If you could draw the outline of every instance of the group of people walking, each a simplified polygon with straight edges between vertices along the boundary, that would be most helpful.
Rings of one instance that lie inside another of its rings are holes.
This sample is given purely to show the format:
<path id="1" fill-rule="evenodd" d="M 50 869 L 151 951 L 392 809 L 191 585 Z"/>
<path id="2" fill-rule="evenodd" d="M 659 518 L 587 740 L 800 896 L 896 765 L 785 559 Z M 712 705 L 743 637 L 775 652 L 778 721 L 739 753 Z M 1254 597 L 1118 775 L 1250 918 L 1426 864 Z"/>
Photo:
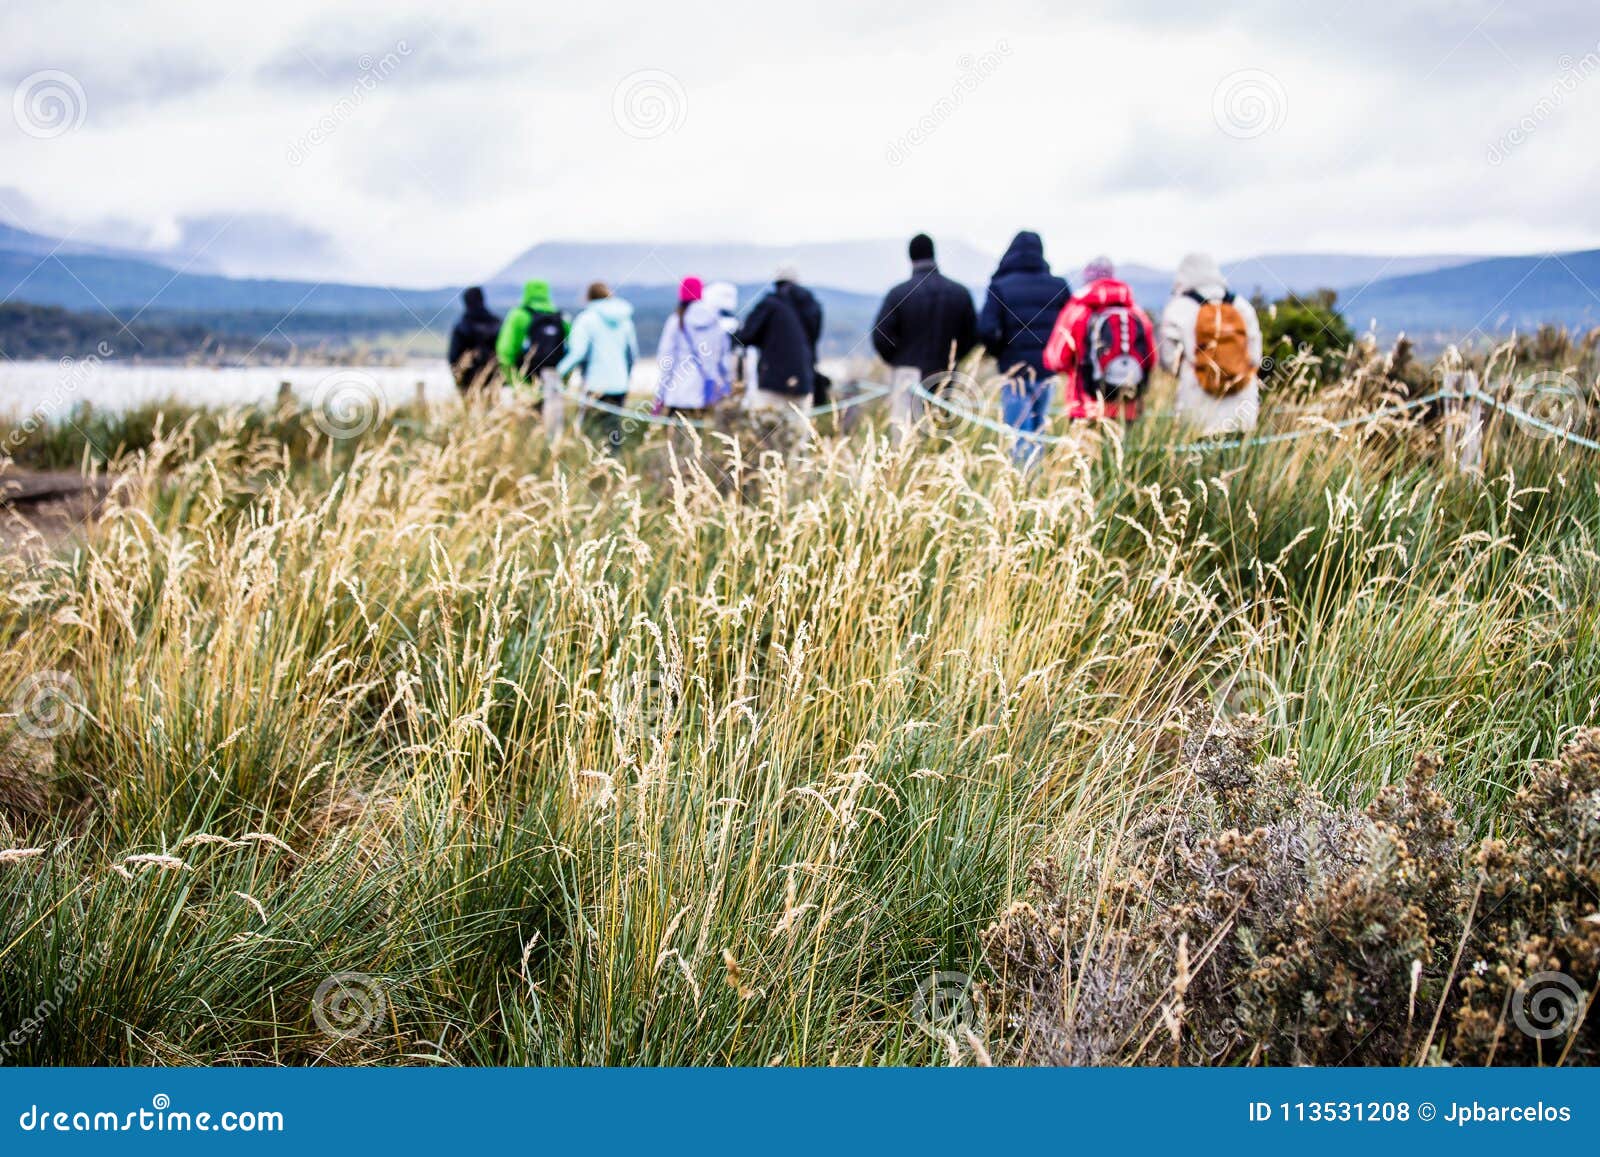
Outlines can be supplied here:
<path id="1" fill-rule="evenodd" d="M 910 242 L 911 277 L 888 291 L 871 333 L 875 352 L 892 367 L 904 367 L 935 387 L 950 381 L 955 369 L 979 344 L 993 357 L 1003 380 L 1001 402 L 1005 423 L 1026 436 L 1044 427 L 1058 386 L 1064 414 L 1072 420 L 1113 419 L 1131 422 L 1139 417 L 1150 375 L 1158 363 L 1178 378 L 1176 411 L 1205 434 L 1253 428 L 1259 408 L 1262 341 L 1259 319 L 1249 300 L 1235 295 L 1214 258 L 1192 253 L 1180 265 L 1158 328 L 1136 301 L 1132 288 L 1118 277 L 1110 257 L 1091 259 L 1077 291 L 1049 268 L 1039 234 L 1025 230 L 1015 236 L 992 276 L 980 312 L 968 290 L 939 271 L 932 239 L 920 234 Z"/>
<path id="2" fill-rule="evenodd" d="M 707 285 L 697 276 L 681 280 L 675 309 L 662 328 L 655 359 L 659 371 L 654 409 L 657 413 L 696 414 L 719 406 L 741 386 L 748 408 L 778 410 L 825 404 L 831 382 L 816 364 L 824 314 L 817 298 L 800 284 L 797 271 L 787 265 L 777 271 L 770 289 L 741 320 L 738 311 L 738 289 L 728 281 Z M 537 382 L 548 372 L 563 381 L 580 373 L 586 394 L 619 408 L 625 402 L 640 348 L 631 305 L 599 281 L 588 286 L 586 306 L 570 322 L 554 303 L 548 282 L 532 279 L 525 284 L 521 302 L 502 319 L 487 309 L 481 287 L 471 287 L 463 293 L 464 311 L 451 333 L 447 355 L 458 387 L 465 392 L 508 384 L 518 386 Z"/>
<path id="3" fill-rule="evenodd" d="M 1194 253 L 1181 262 L 1158 327 L 1105 256 L 1089 261 L 1077 290 L 1050 269 L 1038 233 L 1018 232 L 995 270 L 980 310 L 968 289 L 939 271 L 932 239 L 919 233 L 908 246 L 912 275 L 886 293 L 870 334 L 874 350 L 899 376 L 913 375 L 934 397 L 949 393 L 965 360 L 981 345 L 1000 370 L 1003 420 L 1020 434 L 1019 457 L 1038 452 L 1029 436 L 1044 427 L 1059 387 L 1062 410 L 1070 420 L 1138 420 L 1151 374 L 1158 363 L 1178 378 L 1176 411 L 1205 434 L 1253 428 L 1259 407 L 1262 342 L 1259 319 L 1249 300 L 1234 294 L 1215 259 Z M 685 276 L 658 342 L 654 412 L 694 415 L 716 408 L 737 393 L 747 408 L 786 411 L 825 403 L 831 383 L 816 365 L 824 311 L 792 265 L 777 269 L 770 287 L 741 319 L 735 285 Z M 480 287 L 464 292 L 464 313 L 451 334 L 448 357 L 461 389 L 534 382 L 549 373 L 564 381 L 580 373 L 586 394 L 621 408 L 640 352 L 632 306 L 599 281 L 588 287 L 586 306 L 570 322 L 555 305 L 547 281 L 530 280 L 519 304 L 501 320 L 487 309 Z"/>

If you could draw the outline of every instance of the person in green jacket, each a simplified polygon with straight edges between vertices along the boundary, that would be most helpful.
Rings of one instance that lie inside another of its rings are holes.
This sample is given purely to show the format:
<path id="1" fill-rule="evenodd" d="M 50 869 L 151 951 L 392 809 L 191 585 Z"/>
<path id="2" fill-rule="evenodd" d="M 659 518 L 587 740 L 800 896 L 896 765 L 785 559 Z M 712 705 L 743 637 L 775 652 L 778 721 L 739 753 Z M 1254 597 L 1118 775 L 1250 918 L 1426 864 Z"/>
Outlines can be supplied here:
<path id="1" fill-rule="evenodd" d="M 556 309 L 548 282 L 535 279 L 526 282 L 521 303 L 507 314 L 498 335 L 496 352 L 506 380 L 514 385 L 525 385 L 537 381 L 542 370 L 555 370 L 564 356 L 568 325 L 565 317 Z"/>

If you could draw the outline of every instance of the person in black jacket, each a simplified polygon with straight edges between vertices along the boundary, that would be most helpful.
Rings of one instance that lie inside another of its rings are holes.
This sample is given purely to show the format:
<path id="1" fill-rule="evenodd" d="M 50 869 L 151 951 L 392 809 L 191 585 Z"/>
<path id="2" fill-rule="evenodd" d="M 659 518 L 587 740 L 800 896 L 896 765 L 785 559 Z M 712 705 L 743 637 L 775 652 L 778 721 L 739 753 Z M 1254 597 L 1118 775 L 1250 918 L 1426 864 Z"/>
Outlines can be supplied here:
<path id="1" fill-rule="evenodd" d="M 884 298 L 873 328 L 873 346 L 880 357 L 892 367 L 915 367 L 923 380 L 948 371 L 977 344 L 976 311 L 968 289 L 940 273 L 935 262 L 933 241 L 925 234 L 919 234 L 910 241 L 909 253 L 912 263 L 912 278 L 893 287 Z"/>
<path id="2" fill-rule="evenodd" d="M 1039 234 L 1024 230 L 1015 236 L 992 277 L 978 328 L 981 339 L 1007 381 L 1000 397 L 1006 424 L 1028 434 L 1042 429 L 1051 401 L 1051 376 L 1044 364 L 1044 351 L 1057 318 L 1071 296 L 1067 281 L 1051 273 Z M 1019 460 L 1030 461 L 1038 449 L 1037 441 L 1024 438 L 1017 443 Z"/>
<path id="3" fill-rule="evenodd" d="M 758 301 L 734 336 L 736 343 L 759 349 L 756 389 L 786 404 L 814 399 L 816 351 L 822 328 L 822 310 L 814 295 L 798 284 L 798 274 L 791 265 L 778 270 L 771 290 Z"/>
<path id="4" fill-rule="evenodd" d="M 447 358 L 457 386 L 463 393 L 499 384 L 499 371 L 496 353 L 496 342 L 502 322 L 501 318 L 486 308 L 483 289 L 473 286 L 463 292 L 464 312 L 453 328 L 449 340 Z"/>
<path id="5" fill-rule="evenodd" d="M 757 394 L 771 396 L 752 398 L 752 404 L 760 408 L 810 401 L 816 364 L 816 339 L 822 330 L 822 309 L 811 295 L 797 285 L 793 269 L 780 269 L 772 287 L 749 313 L 733 338 L 743 346 L 753 346 L 763 354 L 755 369 L 755 387 Z"/>

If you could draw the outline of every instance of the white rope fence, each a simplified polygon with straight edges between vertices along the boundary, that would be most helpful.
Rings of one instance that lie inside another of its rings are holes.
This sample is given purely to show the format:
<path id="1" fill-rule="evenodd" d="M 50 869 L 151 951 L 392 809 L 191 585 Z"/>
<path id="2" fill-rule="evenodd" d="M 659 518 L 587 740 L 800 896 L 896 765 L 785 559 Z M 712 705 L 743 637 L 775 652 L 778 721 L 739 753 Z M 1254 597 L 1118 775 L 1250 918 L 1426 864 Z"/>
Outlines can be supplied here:
<path id="1" fill-rule="evenodd" d="M 626 407 L 607 402 L 597 397 L 573 390 L 552 375 L 542 382 L 547 402 L 552 394 L 579 407 L 648 425 L 671 427 L 683 426 L 707 430 L 716 428 L 716 423 L 710 420 L 666 413 L 656 414 L 647 406 Z M 797 417 L 811 419 L 842 412 L 883 398 L 891 391 L 886 387 L 866 382 L 853 382 L 858 391 L 847 397 L 820 407 L 803 407 L 797 402 L 785 407 L 746 411 L 731 407 L 729 412 L 741 412 L 787 418 Z M 558 425 L 564 418 L 559 415 L 553 415 Z"/>
<path id="2" fill-rule="evenodd" d="M 1457 388 L 1445 388 L 1420 397 L 1382 406 L 1368 413 L 1333 421 L 1310 421 L 1300 429 L 1273 433 L 1134 447 L 1134 452 L 1182 455 L 1286 443 L 1363 426 L 1370 427 L 1434 403 L 1474 401 L 1504 412 L 1517 422 L 1586 449 L 1600 451 L 1600 442 L 1566 429 L 1477 388 L 1471 376 Z M 897 388 L 957 419 L 999 435 L 1041 446 L 1060 445 L 1072 440 L 1068 435 L 1019 430 L 958 404 L 919 381 L 894 387 L 854 380 L 855 393 L 817 408 L 788 407 L 747 412 L 811 419 L 842 412 L 895 395 Z M 569 388 L 551 374 L 542 381 L 547 400 L 553 395 L 582 408 L 648 425 L 715 429 L 715 421 L 672 414 L 656 414 L 642 406 L 622 407 Z M 564 415 L 546 415 L 559 427 Z"/>
<path id="3" fill-rule="evenodd" d="M 1519 422 L 1548 434 L 1559 437 L 1575 445 L 1592 450 L 1600 451 L 1600 441 L 1593 440 L 1553 424 L 1512 404 L 1472 387 L 1464 395 L 1500 410 Z"/>
<path id="4" fill-rule="evenodd" d="M 1287 442 L 1362 425 L 1368 425 L 1453 396 L 1444 390 L 1427 396 L 1380 408 L 1369 413 L 1335 421 L 1325 421 L 1299 430 L 1246 437 L 1211 439 L 1200 441 L 1137 447 L 1138 452 L 1179 454 L 1199 453 Z M 911 391 L 923 401 L 973 424 L 1000 434 L 1041 445 L 1057 445 L 1071 440 L 1069 436 L 1017 430 L 959 406 L 918 383 Z"/>

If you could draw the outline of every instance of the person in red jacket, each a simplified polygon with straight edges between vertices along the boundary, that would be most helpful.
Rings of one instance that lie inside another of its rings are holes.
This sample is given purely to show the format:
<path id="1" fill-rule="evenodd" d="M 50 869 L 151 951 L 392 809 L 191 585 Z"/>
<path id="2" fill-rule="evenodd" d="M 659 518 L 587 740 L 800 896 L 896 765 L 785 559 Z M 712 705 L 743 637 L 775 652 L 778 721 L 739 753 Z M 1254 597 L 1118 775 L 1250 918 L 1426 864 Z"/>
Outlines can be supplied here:
<path id="1" fill-rule="evenodd" d="M 1110 418 L 1131 421 L 1140 415 L 1141 397 L 1157 357 L 1154 328 L 1148 315 L 1136 305 L 1130 286 L 1115 278 L 1111 259 L 1099 256 L 1084 268 L 1084 283 L 1060 312 L 1044 351 L 1045 368 L 1061 375 L 1064 411 L 1071 420 Z"/>

